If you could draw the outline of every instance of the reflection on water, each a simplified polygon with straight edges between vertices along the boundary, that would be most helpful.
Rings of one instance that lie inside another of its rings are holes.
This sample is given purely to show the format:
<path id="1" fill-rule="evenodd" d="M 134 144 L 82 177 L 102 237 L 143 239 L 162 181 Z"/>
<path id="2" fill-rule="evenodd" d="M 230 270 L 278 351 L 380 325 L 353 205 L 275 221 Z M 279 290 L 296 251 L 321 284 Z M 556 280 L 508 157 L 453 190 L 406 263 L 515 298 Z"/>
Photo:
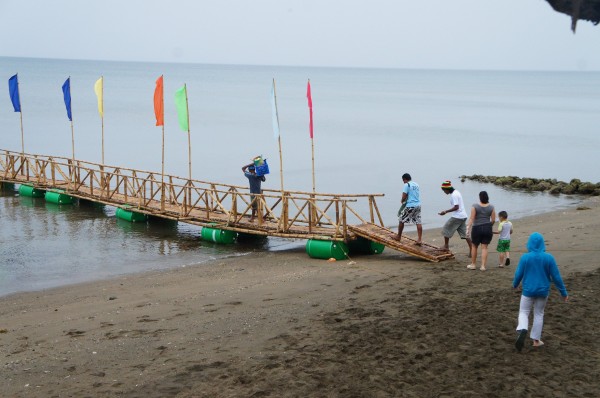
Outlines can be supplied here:
<path id="1" fill-rule="evenodd" d="M 201 228 L 196 226 L 152 217 L 147 223 L 131 223 L 115 218 L 115 207 L 95 205 L 81 200 L 67 206 L 48 203 L 42 198 L 22 197 L 12 191 L 1 191 L 0 196 L 0 256 L 2 260 L 0 267 L 0 295 L 26 290 L 34 290 L 147 270 L 163 269 L 201 263 L 221 257 L 243 254 L 252 249 L 256 249 L 256 245 L 219 245 L 201 241 L 199 237 Z M 257 247 L 269 248 L 265 242 Z"/>

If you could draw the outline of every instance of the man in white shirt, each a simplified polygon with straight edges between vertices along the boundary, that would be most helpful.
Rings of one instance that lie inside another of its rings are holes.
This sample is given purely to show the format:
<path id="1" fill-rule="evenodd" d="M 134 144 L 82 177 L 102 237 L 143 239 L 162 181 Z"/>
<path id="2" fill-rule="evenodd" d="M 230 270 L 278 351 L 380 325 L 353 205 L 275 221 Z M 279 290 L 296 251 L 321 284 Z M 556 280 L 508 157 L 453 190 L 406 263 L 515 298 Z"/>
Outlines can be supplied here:
<path id="1" fill-rule="evenodd" d="M 466 225 L 466 221 L 468 217 L 464 207 L 464 203 L 460 192 L 453 188 L 450 181 L 444 181 L 441 186 L 441 188 L 446 195 L 451 195 L 450 202 L 452 207 L 450 209 L 441 211 L 438 214 L 443 216 L 448 213 L 452 213 L 452 216 L 448 220 L 443 227 L 442 232 L 445 241 L 444 248 L 449 251 L 449 241 L 456 231 L 462 239 L 465 239 L 469 247 L 469 253 L 471 253 L 471 247 L 472 243 L 469 237 Z"/>

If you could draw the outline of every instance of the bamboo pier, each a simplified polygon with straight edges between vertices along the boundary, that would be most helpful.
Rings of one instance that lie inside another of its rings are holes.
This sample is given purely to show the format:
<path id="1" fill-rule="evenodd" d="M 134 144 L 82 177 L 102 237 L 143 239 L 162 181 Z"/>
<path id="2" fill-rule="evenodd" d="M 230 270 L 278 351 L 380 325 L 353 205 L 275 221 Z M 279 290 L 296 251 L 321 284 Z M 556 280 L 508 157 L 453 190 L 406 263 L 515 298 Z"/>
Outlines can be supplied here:
<path id="1" fill-rule="evenodd" d="M 393 240 L 394 232 L 385 228 L 375 200 L 384 194 L 334 194 L 294 191 L 281 191 L 265 189 L 261 195 L 254 195 L 258 205 L 257 218 L 251 222 L 252 200 L 247 187 L 189 179 L 153 172 L 100 164 L 69 158 L 0 150 L 0 180 L 4 182 L 31 185 L 42 190 L 59 189 L 72 197 L 131 210 L 148 215 L 187 223 L 195 225 L 257 235 L 299 239 L 315 239 L 348 242 L 356 239 L 360 236 L 413 256 L 435 262 L 454 257 L 450 252 L 428 245 L 418 246 L 409 238 L 403 237 L 401 242 Z M 367 208 L 369 214 L 365 218 L 357 210 Z"/>

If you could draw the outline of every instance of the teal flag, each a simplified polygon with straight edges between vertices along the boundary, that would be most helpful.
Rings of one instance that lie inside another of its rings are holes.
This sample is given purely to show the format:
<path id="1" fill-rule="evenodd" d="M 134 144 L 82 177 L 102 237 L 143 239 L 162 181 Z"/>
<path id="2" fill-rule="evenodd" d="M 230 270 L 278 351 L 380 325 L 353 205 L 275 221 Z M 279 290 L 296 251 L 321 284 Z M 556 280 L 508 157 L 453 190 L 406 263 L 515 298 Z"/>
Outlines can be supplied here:
<path id="1" fill-rule="evenodd" d="M 186 85 L 184 83 L 184 86 L 175 92 L 175 103 L 177 111 L 180 128 L 184 131 L 189 131 L 189 118 L 188 114 L 187 93 Z"/>

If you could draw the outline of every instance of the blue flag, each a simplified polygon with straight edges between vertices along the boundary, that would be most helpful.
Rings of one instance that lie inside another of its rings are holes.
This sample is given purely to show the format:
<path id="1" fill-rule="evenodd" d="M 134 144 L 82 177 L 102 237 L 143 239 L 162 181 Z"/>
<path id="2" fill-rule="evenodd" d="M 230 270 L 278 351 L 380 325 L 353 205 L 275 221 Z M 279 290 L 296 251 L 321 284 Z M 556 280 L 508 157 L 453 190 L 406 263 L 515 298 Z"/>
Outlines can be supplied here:
<path id="1" fill-rule="evenodd" d="M 21 112 L 21 108 L 19 92 L 18 83 L 18 78 L 17 74 L 16 74 L 9 79 L 9 93 L 14 109 L 15 112 Z"/>
<path id="2" fill-rule="evenodd" d="M 62 89 L 64 96 L 64 100 L 67 112 L 67 115 L 70 121 L 72 121 L 71 104 L 70 83 L 70 76 L 65 82 L 62 87 Z"/>

